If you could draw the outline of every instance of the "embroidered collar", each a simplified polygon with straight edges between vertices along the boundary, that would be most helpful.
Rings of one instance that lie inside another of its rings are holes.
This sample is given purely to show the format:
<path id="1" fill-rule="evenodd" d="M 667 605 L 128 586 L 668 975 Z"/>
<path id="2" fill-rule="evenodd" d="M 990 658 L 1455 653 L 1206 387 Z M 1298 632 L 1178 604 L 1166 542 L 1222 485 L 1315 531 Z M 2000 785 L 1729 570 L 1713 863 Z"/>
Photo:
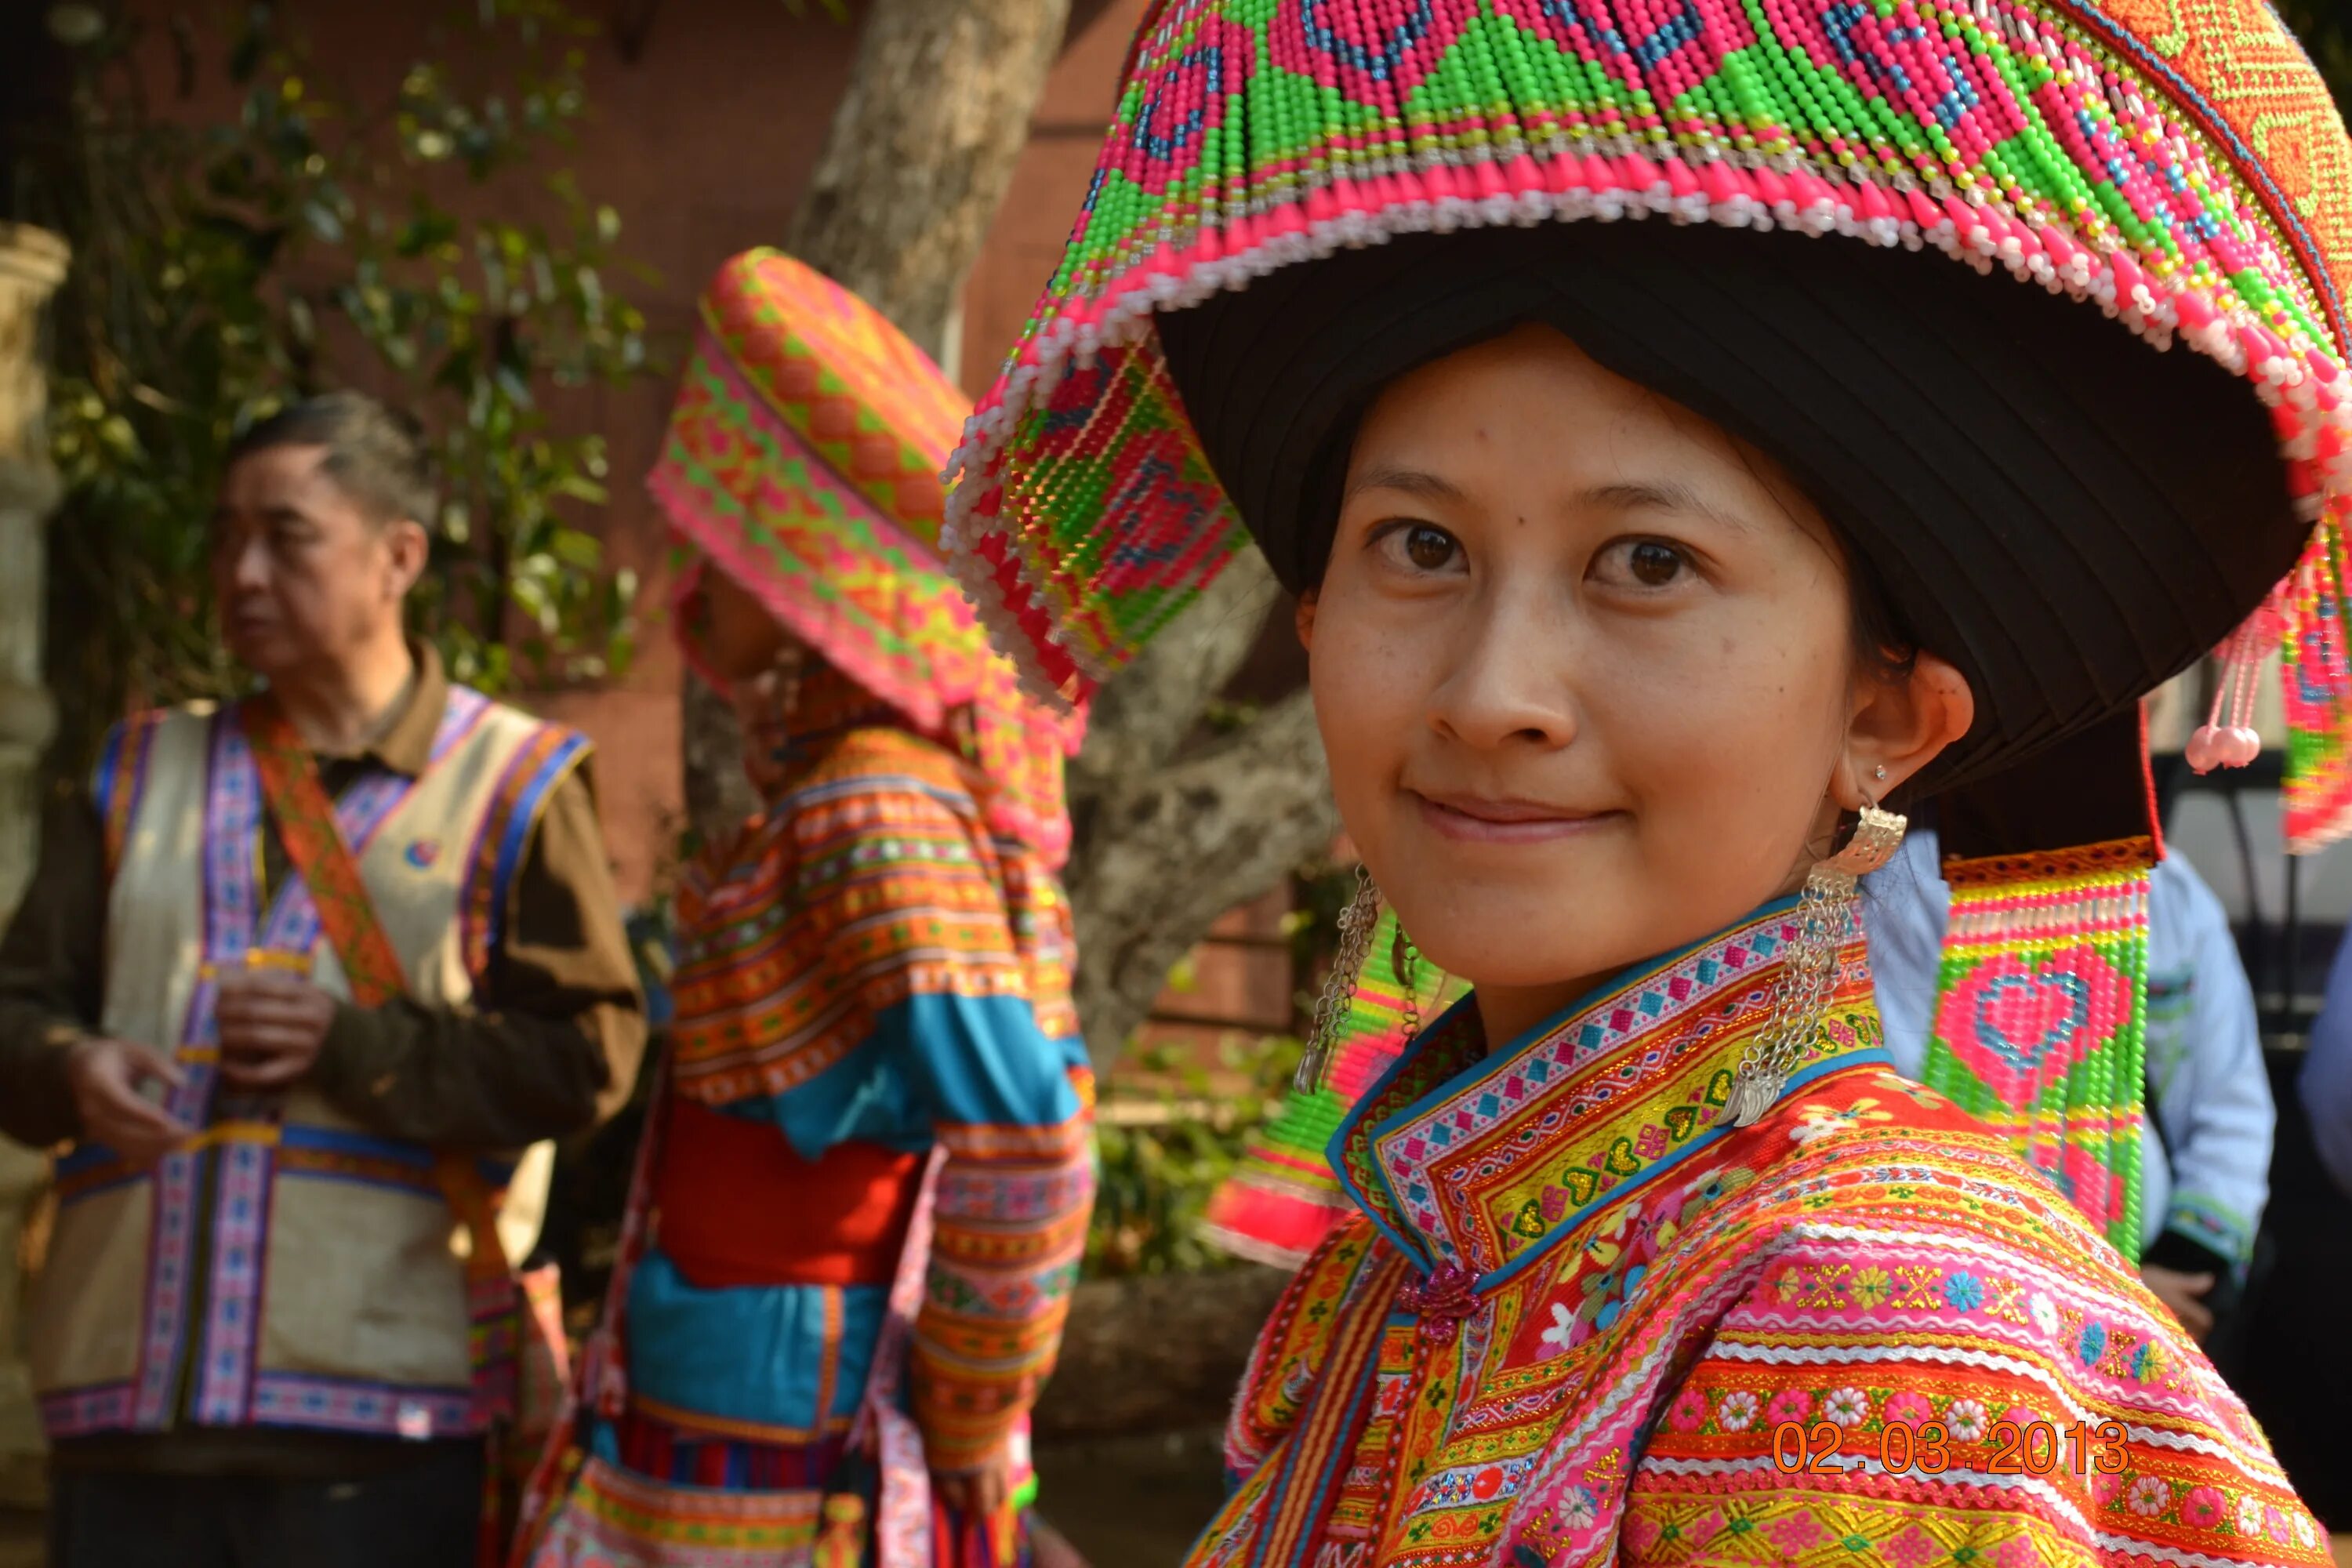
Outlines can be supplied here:
<path id="1" fill-rule="evenodd" d="M 1752 1038 L 1767 1026 L 1783 945 L 1798 938 L 1795 899 L 1771 902 L 1739 924 L 1686 950 L 1627 971 L 1506 1048 L 1488 1054 L 1474 996 L 1451 1007 L 1347 1115 L 1329 1147 L 1334 1168 L 1351 1198 L 1423 1270 L 1465 1269 L 1482 1289 L 1517 1271 L 1576 1226 L 1597 1203 L 1654 1178 L 1723 1135 L 1731 1073 Z M 1791 1089 L 1833 1068 L 1885 1062 L 1860 932 L 1843 949 L 1831 1016 L 1789 1082 Z"/>

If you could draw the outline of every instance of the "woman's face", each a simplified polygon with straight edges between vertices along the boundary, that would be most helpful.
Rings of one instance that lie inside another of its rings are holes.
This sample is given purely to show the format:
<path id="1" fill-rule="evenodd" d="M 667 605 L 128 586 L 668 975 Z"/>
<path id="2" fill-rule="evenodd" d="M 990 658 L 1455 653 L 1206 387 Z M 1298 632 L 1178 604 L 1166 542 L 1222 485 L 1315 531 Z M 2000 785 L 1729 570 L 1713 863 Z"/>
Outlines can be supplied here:
<path id="1" fill-rule="evenodd" d="M 698 603 L 695 635 L 713 672 L 730 682 L 744 682 L 761 674 L 774 665 L 791 639 L 787 632 L 748 590 L 714 564 L 706 564 L 698 578 Z"/>
<path id="2" fill-rule="evenodd" d="M 1795 884 L 1832 836 L 1837 813 L 1884 795 L 1967 728 L 1967 686 L 1949 667 L 1925 658 L 1908 679 L 1856 672 L 1846 575 L 1828 525 L 1771 463 L 1706 421 L 1600 366 L 1554 330 L 1532 325 L 1423 368 L 1389 386 L 1357 433 L 1332 553 L 1318 594 L 1300 609 L 1318 716 L 1345 826 L 1407 930 L 1434 963 L 1477 984 L 1491 1037 L 1500 1040 L 1537 1023 L 1617 969 L 1705 937 Z"/>

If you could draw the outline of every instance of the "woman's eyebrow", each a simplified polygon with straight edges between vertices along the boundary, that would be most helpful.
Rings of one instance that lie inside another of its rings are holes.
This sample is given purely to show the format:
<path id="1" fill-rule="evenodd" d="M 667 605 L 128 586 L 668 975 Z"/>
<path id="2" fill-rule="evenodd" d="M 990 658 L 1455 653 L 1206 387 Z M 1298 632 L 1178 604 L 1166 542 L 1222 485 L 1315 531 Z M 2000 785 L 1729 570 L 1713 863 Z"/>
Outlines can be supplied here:
<path id="1" fill-rule="evenodd" d="M 1672 480 L 1630 481 L 1592 487 L 1583 490 L 1578 500 L 1584 505 L 1618 510 L 1645 510 L 1683 512 L 1697 515 L 1736 532 L 1753 533 L 1755 526 L 1748 521 L 1713 505 L 1686 485 Z"/>
<path id="2" fill-rule="evenodd" d="M 1377 489 L 1391 490 L 1426 500 L 1461 501 L 1465 493 L 1453 482 L 1438 475 L 1423 470 L 1389 466 L 1375 466 L 1356 476 L 1347 486 L 1342 503 L 1367 490 Z"/>

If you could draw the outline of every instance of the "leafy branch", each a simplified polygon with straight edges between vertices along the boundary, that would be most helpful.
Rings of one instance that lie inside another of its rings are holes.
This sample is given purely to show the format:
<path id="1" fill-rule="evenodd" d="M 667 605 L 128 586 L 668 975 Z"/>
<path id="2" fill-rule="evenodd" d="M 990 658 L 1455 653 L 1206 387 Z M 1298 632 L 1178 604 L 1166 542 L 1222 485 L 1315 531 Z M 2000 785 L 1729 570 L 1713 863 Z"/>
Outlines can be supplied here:
<path id="1" fill-rule="evenodd" d="M 158 43 L 170 45 L 179 98 L 189 100 L 208 65 L 186 17 L 147 24 L 118 6 L 54 5 L 48 31 L 72 70 L 67 110 L 19 134 L 10 206 L 71 240 L 76 264 L 57 304 L 52 443 L 68 496 L 51 542 L 51 658 L 68 725 L 57 764 L 76 769 L 123 705 L 226 691 L 235 681 L 212 633 L 205 540 L 223 451 L 237 431 L 295 396 L 335 385 L 362 385 L 416 416 L 429 432 L 441 482 L 431 564 L 415 611 L 458 678 L 487 687 L 593 679 L 624 671 L 633 652 L 633 574 L 609 569 L 588 520 L 607 500 L 605 446 L 581 390 L 650 373 L 644 316 L 626 298 L 619 214 L 583 193 L 562 160 L 587 110 L 582 44 L 593 29 L 555 0 L 476 0 L 376 101 L 360 101 L 320 80 L 306 46 L 269 4 L 245 8 L 216 66 L 236 96 L 235 116 L 210 124 L 161 110 L 149 99 Z"/>

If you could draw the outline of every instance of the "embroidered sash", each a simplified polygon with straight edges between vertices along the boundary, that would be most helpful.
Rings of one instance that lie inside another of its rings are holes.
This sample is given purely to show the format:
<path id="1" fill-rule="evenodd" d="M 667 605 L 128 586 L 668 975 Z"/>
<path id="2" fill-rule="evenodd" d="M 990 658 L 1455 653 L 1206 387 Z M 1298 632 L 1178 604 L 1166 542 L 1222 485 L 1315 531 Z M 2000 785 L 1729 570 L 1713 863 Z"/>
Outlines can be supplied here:
<path id="1" fill-rule="evenodd" d="M 289 863 L 310 890 L 319 920 L 344 970 L 352 1001 L 362 1007 L 380 1006 L 406 994 L 406 979 L 398 955 L 378 919 L 356 860 L 336 826 L 334 808 L 310 754 L 276 701 L 266 695 L 243 706 L 243 723 L 263 790 Z M 496 1220 L 499 1194 L 469 1155 L 446 1150 L 435 1155 L 435 1183 L 471 1239 L 466 1264 L 476 1415 L 486 1422 L 516 1418 L 521 1295 L 501 1247 Z M 479 1548 L 484 1568 L 502 1559 L 503 1531 L 496 1499 L 496 1466 L 486 1468 L 486 1506 Z"/>

